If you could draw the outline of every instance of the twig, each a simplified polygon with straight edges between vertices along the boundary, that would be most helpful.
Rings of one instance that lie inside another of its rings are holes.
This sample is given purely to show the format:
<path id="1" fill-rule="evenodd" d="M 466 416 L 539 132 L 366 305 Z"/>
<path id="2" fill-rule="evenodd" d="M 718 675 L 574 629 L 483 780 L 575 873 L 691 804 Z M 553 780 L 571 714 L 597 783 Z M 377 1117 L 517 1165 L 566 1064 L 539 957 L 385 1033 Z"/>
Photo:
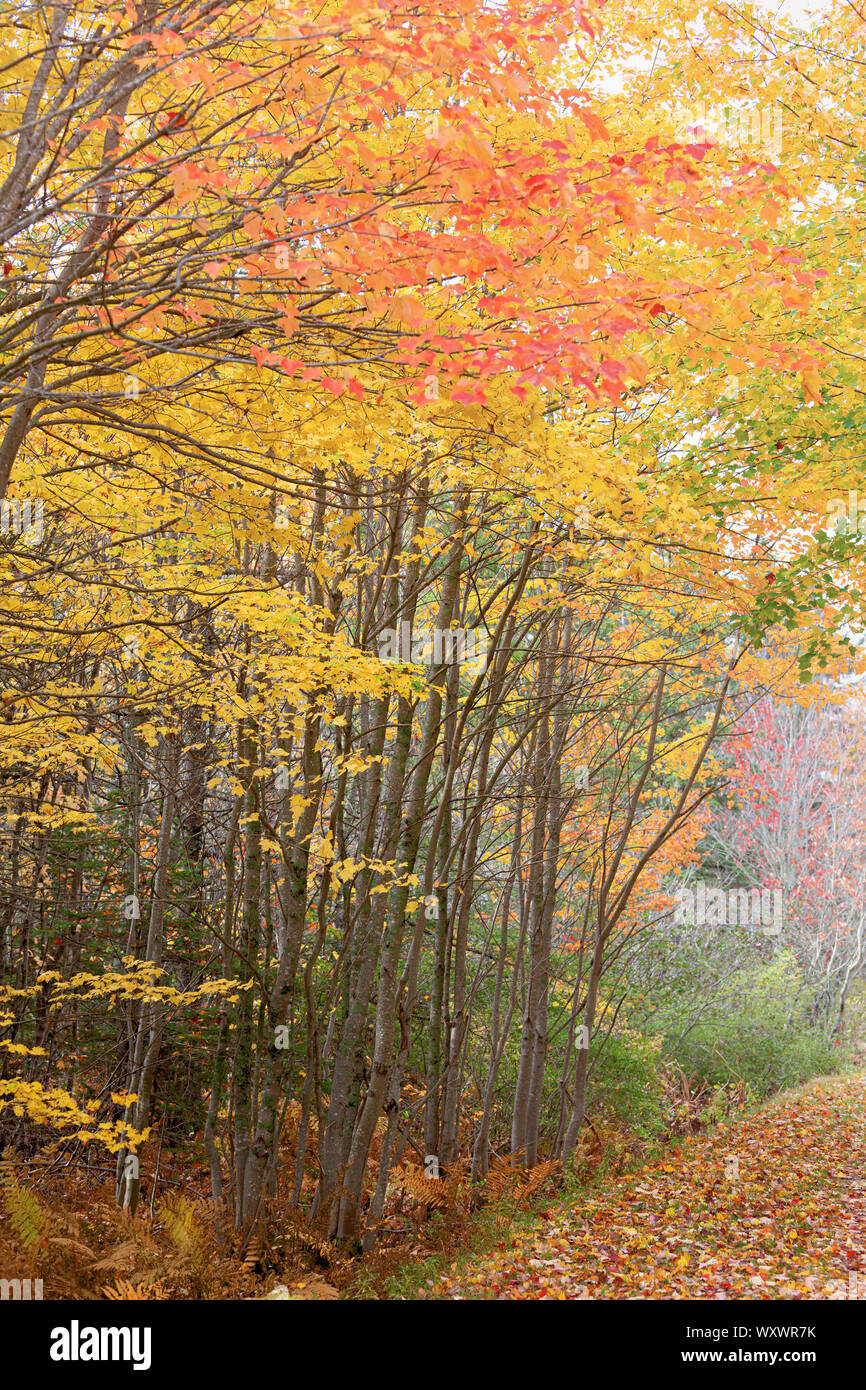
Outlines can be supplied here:
<path id="1" fill-rule="evenodd" d="M 154 1217 L 154 1211 L 155 1195 L 158 1178 L 160 1160 L 167 1115 L 167 1110 L 164 1110 L 163 1119 L 163 1123 L 161 1129 L 158 1149 L 156 1159 L 150 1203 L 150 1215 L 152 1221 Z"/>

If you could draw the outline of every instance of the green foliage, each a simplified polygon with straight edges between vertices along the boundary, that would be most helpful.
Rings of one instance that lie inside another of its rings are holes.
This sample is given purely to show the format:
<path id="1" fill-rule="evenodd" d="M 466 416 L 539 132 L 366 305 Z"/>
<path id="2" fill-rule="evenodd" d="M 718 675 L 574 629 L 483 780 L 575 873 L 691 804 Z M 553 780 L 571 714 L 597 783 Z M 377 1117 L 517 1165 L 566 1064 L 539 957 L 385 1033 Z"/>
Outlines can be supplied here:
<path id="1" fill-rule="evenodd" d="M 200 1238 L 196 1228 L 193 1204 L 181 1194 L 170 1194 L 160 1203 L 159 1214 L 171 1242 L 182 1255 L 192 1258 L 201 1257 Z"/>
<path id="2" fill-rule="evenodd" d="M 763 1097 L 820 1076 L 842 1070 L 848 1059 L 847 1050 L 809 1017 L 807 992 L 797 962 L 790 952 L 782 952 L 767 964 L 749 967 L 733 976 L 709 1015 L 671 1045 L 671 1054 L 684 1070 L 717 1087 L 731 1081 L 743 1081 L 759 1096 Z"/>
<path id="3" fill-rule="evenodd" d="M 194 1204 L 182 1194 L 172 1192 L 160 1202 L 158 1208 L 159 1216 L 168 1237 L 181 1259 L 188 1276 L 191 1291 L 194 1297 L 211 1297 L 213 1284 L 213 1271 L 205 1239 L 197 1223 Z"/>
<path id="4" fill-rule="evenodd" d="M 16 1240 L 27 1250 L 38 1243 L 44 1235 L 49 1219 L 34 1194 L 25 1185 L 18 1183 L 10 1166 L 5 1164 L 0 1167 L 0 1180 L 3 1190 L 6 1212 Z"/>
<path id="5" fill-rule="evenodd" d="M 591 1047 L 589 1088 L 590 1107 L 599 1107 L 625 1124 L 642 1138 L 650 1139 L 658 1135 L 664 1127 L 664 1096 L 660 1071 L 660 1057 L 657 1043 L 635 1031 L 621 1029 L 599 1044 Z"/>

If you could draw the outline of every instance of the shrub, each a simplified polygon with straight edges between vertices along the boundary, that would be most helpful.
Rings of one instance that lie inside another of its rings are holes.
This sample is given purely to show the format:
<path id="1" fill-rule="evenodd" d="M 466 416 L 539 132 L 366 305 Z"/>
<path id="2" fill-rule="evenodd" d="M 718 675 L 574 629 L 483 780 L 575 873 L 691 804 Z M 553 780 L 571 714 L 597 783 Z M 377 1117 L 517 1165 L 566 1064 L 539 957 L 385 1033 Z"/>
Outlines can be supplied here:
<path id="1" fill-rule="evenodd" d="M 809 1018 L 809 995 L 794 956 L 784 951 L 768 963 L 737 972 L 720 995 L 712 1014 L 674 1041 L 669 1035 L 666 1051 L 687 1072 L 716 1087 L 731 1081 L 742 1081 L 760 1098 L 806 1081 L 814 1076 L 841 1070 L 847 1061 L 847 1051 Z"/>
<path id="2" fill-rule="evenodd" d="M 590 1060 L 589 1101 L 625 1124 L 641 1137 L 650 1138 L 659 1134 L 665 1128 L 664 1094 L 660 1069 L 659 1043 L 631 1029 L 620 1028 L 603 1041 L 592 1044 Z"/>

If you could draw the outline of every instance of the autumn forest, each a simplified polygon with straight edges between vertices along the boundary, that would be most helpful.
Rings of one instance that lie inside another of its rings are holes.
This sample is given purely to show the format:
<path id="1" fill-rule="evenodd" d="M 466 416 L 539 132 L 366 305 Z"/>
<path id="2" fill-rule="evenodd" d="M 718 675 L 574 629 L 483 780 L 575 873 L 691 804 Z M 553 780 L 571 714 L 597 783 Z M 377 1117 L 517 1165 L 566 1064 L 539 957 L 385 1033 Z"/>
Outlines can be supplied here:
<path id="1" fill-rule="evenodd" d="M 866 1298 L 866 336 L 866 11 L 853 0 L 776 4 L 570 0 L 1 0 L 0 32 L 0 1330 L 14 1302 L 62 1302 L 138 1323 L 171 1302 L 514 1300 L 832 1303 Z M 100 1359 L 77 1324 L 52 1359 Z"/>

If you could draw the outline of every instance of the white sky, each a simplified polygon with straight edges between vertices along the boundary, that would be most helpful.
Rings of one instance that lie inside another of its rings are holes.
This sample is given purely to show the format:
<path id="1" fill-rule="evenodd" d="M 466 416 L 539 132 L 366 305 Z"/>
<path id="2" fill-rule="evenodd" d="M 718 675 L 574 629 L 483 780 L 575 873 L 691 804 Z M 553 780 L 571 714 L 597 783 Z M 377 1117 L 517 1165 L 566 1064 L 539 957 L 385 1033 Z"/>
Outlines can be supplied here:
<path id="1" fill-rule="evenodd" d="M 795 22 L 799 22 L 806 16 L 823 12 L 827 7 L 826 0 L 796 0 L 757 0 L 757 8 L 776 16 L 781 15 Z"/>

